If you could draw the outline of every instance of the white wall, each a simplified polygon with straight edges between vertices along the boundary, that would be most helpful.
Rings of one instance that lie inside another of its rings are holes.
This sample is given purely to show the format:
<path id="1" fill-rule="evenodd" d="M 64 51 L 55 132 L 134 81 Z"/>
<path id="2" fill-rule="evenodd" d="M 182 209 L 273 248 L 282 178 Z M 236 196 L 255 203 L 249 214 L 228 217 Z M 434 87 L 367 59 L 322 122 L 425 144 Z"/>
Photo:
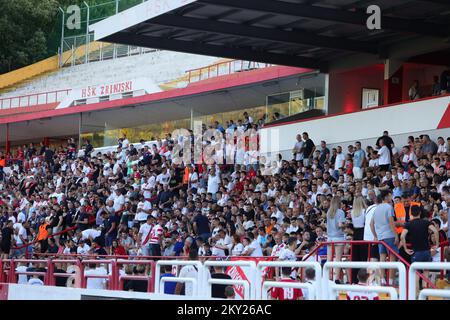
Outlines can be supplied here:
<path id="1" fill-rule="evenodd" d="M 151 78 L 155 84 L 162 84 L 168 81 L 173 80 L 184 75 L 187 70 L 194 69 L 207 66 L 220 60 L 219 58 L 166 51 L 157 51 L 139 55 L 108 60 L 64 68 L 54 73 L 43 76 L 19 86 L 14 90 L 0 95 L 0 98 L 20 96 L 29 94 L 60 90 L 87 87 L 85 86 L 107 83 L 112 83 L 139 78 Z"/>
<path id="2" fill-rule="evenodd" d="M 405 145 L 407 136 L 427 133 L 434 139 L 440 135 L 446 137 L 450 136 L 450 128 L 436 129 L 450 105 L 450 96 L 382 108 L 322 118 L 279 126 L 264 128 L 261 133 L 261 154 L 280 153 L 288 160 L 292 157 L 291 151 L 295 143 L 295 138 L 298 133 L 308 132 L 315 144 L 319 145 L 321 140 L 325 140 L 329 146 L 353 144 L 356 140 L 360 140 L 364 146 L 374 144 L 377 137 L 381 136 L 384 130 L 388 130 L 394 141 L 399 146 Z"/>
<path id="3" fill-rule="evenodd" d="M 194 300 L 193 297 L 148 293 L 124 291 L 97 290 L 91 289 L 68 288 L 62 287 L 40 286 L 30 285 L 8 284 L 8 300 L 85 300 L 87 295 L 91 299 L 102 299 L 106 298 L 119 299 L 160 300 Z M 200 297 L 196 297 L 195 299 L 203 299 Z"/>

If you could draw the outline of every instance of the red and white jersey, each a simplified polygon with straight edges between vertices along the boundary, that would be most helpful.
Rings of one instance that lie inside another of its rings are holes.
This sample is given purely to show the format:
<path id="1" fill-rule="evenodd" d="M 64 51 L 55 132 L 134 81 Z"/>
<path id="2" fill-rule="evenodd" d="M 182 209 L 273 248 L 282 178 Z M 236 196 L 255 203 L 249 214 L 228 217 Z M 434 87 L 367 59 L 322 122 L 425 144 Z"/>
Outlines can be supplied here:
<path id="1" fill-rule="evenodd" d="M 279 256 L 281 252 L 285 247 L 285 244 L 283 243 L 279 244 L 276 244 L 273 248 L 271 255 L 272 256 L 279 257 Z"/>
<path id="2" fill-rule="evenodd" d="M 368 291 L 367 292 L 359 291 L 348 291 L 346 295 L 346 299 L 349 300 L 379 300 L 379 296 L 376 292 L 372 292 Z M 367 284 L 362 284 L 360 283 L 357 285 L 362 286 L 367 286 Z"/>
<path id="3" fill-rule="evenodd" d="M 303 296 L 302 290 L 298 288 L 282 288 L 276 287 L 278 288 L 272 288 L 271 294 L 273 299 L 280 300 L 297 300 Z M 291 283 L 296 282 L 295 280 L 289 279 L 281 279 L 280 282 L 287 282 Z"/>
<path id="4" fill-rule="evenodd" d="M 139 232 L 141 235 L 141 246 L 144 246 L 148 244 L 151 238 L 151 233 L 150 233 L 153 227 L 154 226 L 147 224 L 149 223 L 145 223 L 141 225 Z"/>
<path id="5" fill-rule="evenodd" d="M 163 233 L 163 228 L 158 224 L 156 225 L 154 225 L 150 232 L 150 238 L 149 243 L 152 244 L 158 244 L 159 242 L 159 238 Z"/>
<path id="6" fill-rule="evenodd" d="M 297 259 L 295 253 L 286 246 L 286 247 L 282 249 L 278 257 L 279 257 L 279 260 L 286 261 L 296 261 Z"/>

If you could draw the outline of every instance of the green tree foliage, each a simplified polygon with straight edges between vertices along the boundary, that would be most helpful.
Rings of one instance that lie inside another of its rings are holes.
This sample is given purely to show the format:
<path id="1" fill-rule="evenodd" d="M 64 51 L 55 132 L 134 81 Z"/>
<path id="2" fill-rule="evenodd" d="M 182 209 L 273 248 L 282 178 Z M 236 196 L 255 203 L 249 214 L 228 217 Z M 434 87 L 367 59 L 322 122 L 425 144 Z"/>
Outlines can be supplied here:
<path id="1" fill-rule="evenodd" d="M 65 29 L 66 35 L 80 35 L 85 33 L 86 23 L 86 8 L 83 0 L 0 0 L 0 74 L 31 64 L 53 55 L 57 54 L 60 43 L 61 31 L 61 14 L 58 8 L 60 7 L 64 9 L 71 5 L 78 5 L 81 9 L 81 17 L 83 25 L 82 30 L 69 31 Z M 115 14 L 115 0 L 85 0 L 91 8 L 91 23 L 95 22 Z M 142 0 L 119 0 L 119 11 L 122 11 L 142 2 Z"/>
<path id="2" fill-rule="evenodd" d="M 55 0 L 0 0 L 0 74 L 29 64 L 44 58 L 48 55 L 47 48 L 47 36 L 51 31 L 54 25 L 54 20 L 57 14 L 58 2 Z"/>

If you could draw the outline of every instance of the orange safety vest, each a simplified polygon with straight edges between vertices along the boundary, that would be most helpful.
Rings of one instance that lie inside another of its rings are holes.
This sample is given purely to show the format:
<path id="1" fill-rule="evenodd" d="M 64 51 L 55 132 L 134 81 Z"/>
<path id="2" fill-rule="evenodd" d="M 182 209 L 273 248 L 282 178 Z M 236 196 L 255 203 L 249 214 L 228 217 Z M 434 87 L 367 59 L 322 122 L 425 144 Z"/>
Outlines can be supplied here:
<path id="1" fill-rule="evenodd" d="M 184 172 L 183 180 L 183 184 L 188 184 L 189 182 L 189 168 L 187 167 L 185 167 Z"/>
<path id="2" fill-rule="evenodd" d="M 48 232 L 47 227 L 49 224 L 47 223 L 45 223 L 39 226 L 39 230 L 37 240 L 39 241 L 47 239 L 48 235 Z"/>
<path id="3" fill-rule="evenodd" d="M 400 203 L 395 204 L 394 210 L 395 212 L 396 221 L 399 222 L 405 223 L 406 221 L 406 211 L 403 203 L 400 202 Z M 420 206 L 422 205 L 418 202 L 411 202 L 410 205 L 408 214 L 410 217 L 411 212 L 411 208 L 414 206 Z M 402 230 L 403 232 L 404 227 L 396 227 L 396 230 L 397 234 L 401 234 Z"/>

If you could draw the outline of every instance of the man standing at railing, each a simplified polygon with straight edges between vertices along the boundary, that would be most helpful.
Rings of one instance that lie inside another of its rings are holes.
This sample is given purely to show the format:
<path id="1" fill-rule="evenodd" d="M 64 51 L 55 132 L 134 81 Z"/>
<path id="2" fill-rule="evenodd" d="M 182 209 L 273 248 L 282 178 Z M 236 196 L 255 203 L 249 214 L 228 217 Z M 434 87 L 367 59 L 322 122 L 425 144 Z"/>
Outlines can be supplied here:
<path id="1" fill-rule="evenodd" d="M 412 256 L 411 259 L 412 262 L 432 262 L 431 250 L 429 240 L 429 232 L 433 235 L 435 244 L 438 244 L 432 248 L 436 250 L 439 246 L 439 232 L 431 222 L 427 219 L 421 219 L 421 211 L 419 207 L 415 206 L 411 208 L 411 221 L 407 222 L 405 225 L 401 235 L 401 245 L 403 246 L 406 253 Z M 410 243 L 411 241 L 411 250 L 406 245 L 406 237 L 409 233 Z M 424 269 L 423 274 L 427 279 L 430 273 Z M 415 281 L 419 281 L 418 277 Z"/>
<path id="2" fill-rule="evenodd" d="M 374 241 L 384 241 L 389 248 L 385 247 L 383 244 L 379 244 L 380 261 L 385 262 L 389 256 L 389 250 L 393 251 L 398 254 L 399 252 L 398 246 L 399 242 L 399 237 L 396 231 L 394 221 L 394 210 L 392 206 L 392 197 L 391 192 L 387 190 L 384 190 L 380 193 L 384 203 L 379 204 L 375 210 L 373 216 L 371 223 L 371 230 L 374 236 Z M 396 261 L 396 256 L 391 256 L 391 260 Z M 395 276 L 395 270 L 391 270 L 391 274 Z"/>
<path id="3" fill-rule="evenodd" d="M 394 211 L 392 205 L 391 191 L 382 191 L 381 195 L 384 202 L 377 206 L 374 212 L 373 218 L 371 222 L 371 229 L 374 236 L 374 241 L 384 241 L 393 251 L 398 252 L 398 248 L 399 240 L 398 236 L 396 232 L 394 221 Z M 379 247 L 380 257 L 380 261 L 385 261 L 388 254 L 388 250 L 385 246 L 380 244 Z"/>
<path id="4" fill-rule="evenodd" d="M 404 248 L 405 252 L 412 256 L 412 262 L 428 262 L 432 261 L 428 234 L 431 232 L 434 238 L 434 243 L 439 244 L 439 232 L 429 220 L 420 218 L 421 211 L 419 207 L 415 206 L 411 208 L 411 220 L 404 225 L 404 228 L 401 234 L 401 245 Z M 406 245 L 406 236 L 410 234 L 411 250 Z"/>

